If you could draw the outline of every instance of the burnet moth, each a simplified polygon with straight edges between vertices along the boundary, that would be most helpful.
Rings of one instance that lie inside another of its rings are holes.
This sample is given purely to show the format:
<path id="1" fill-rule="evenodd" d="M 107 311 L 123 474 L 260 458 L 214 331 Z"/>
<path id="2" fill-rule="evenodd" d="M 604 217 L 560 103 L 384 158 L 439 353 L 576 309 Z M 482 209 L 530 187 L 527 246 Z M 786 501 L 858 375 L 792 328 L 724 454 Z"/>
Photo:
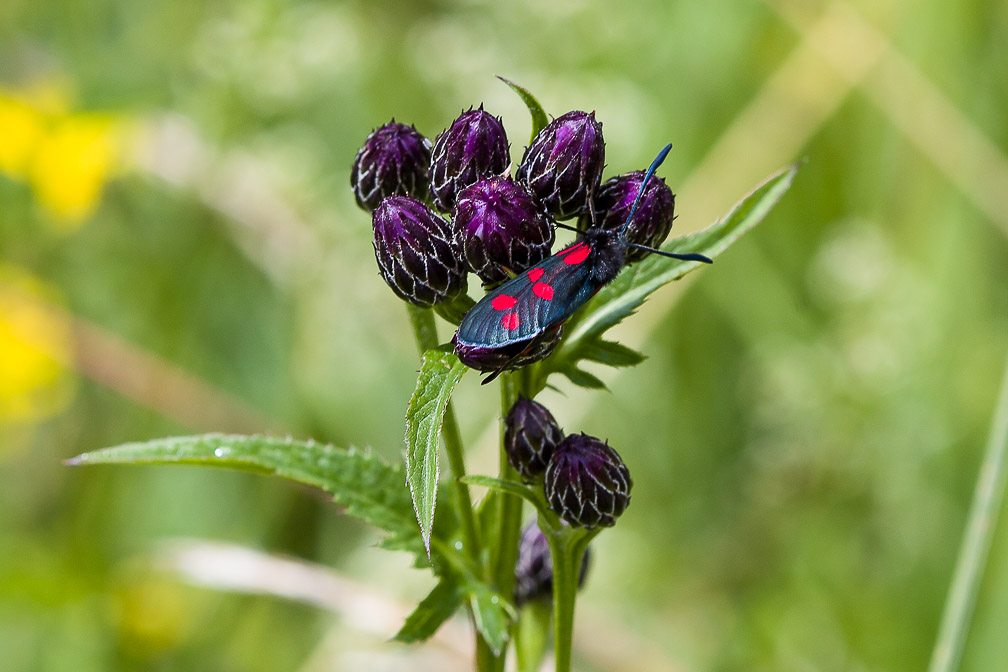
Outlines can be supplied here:
<path id="1" fill-rule="evenodd" d="M 590 227 L 575 241 L 550 257 L 526 270 L 489 292 L 465 314 L 452 340 L 456 354 L 466 366 L 491 374 L 482 381 L 484 385 L 506 370 L 518 368 L 547 357 L 557 343 L 564 322 L 604 286 L 615 279 L 624 266 L 628 247 L 642 248 L 659 255 L 681 260 L 712 263 L 711 259 L 699 253 L 675 254 L 632 243 L 627 240 L 627 230 L 650 178 L 665 159 L 671 148 L 671 143 L 661 150 L 648 169 L 626 220 L 618 232 Z"/>

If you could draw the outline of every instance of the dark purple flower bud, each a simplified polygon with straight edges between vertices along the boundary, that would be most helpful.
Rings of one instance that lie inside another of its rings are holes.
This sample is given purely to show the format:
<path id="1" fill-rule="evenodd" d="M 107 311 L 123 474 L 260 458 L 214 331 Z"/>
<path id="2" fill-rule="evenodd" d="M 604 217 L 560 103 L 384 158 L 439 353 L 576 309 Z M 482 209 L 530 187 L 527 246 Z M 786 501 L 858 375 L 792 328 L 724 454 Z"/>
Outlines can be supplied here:
<path id="1" fill-rule="evenodd" d="M 589 200 L 599 187 L 605 160 L 605 147 L 601 124 L 595 120 L 594 113 L 571 111 L 555 119 L 540 131 L 527 149 L 516 172 L 516 179 L 527 187 L 537 202 L 558 219 L 564 219 L 587 212 Z"/>
<path id="2" fill-rule="evenodd" d="M 373 212 L 374 250 L 381 274 L 385 281 L 400 298 L 420 306 L 427 307 L 453 297 L 465 289 L 466 272 L 462 267 L 453 240 L 450 225 L 420 201 L 409 197 L 393 196 L 383 200 Z"/>
<path id="3" fill-rule="evenodd" d="M 465 365 L 482 372 L 492 372 L 502 370 L 514 370 L 544 359 L 551 354 L 558 344 L 562 335 L 562 324 L 553 330 L 536 337 L 506 346 L 472 346 L 457 343 L 457 332 L 452 341 L 456 355 Z"/>
<path id="4" fill-rule="evenodd" d="M 628 227 L 627 241 L 656 248 L 662 244 L 670 232 L 674 217 L 674 195 L 663 179 L 653 175 L 640 199 L 634 216 Z M 608 231 L 619 231 L 629 215 L 645 175 L 645 171 L 634 171 L 605 180 L 594 198 L 595 226 Z M 627 251 L 627 263 L 637 262 L 651 253 L 646 250 L 629 247 Z M 581 215 L 578 226 L 583 230 L 593 225 L 588 215 Z"/>
<path id="5" fill-rule="evenodd" d="M 364 210 L 373 211 L 384 198 L 395 195 L 425 198 L 429 187 L 428 173 L 431 154 L 431 143 L 413 127 L 392 121 L 371 132 L 355 156 L 351 173 L 351 183 L 358 205 Z"/>
<path id="6" fill-rule="evenodd" d="M 458 238 L 458 247 L 468 268 L 477 274 L 487 284 L 501 282 L 510 278 L 509 272 L 518 273 L 548 257 L 554 238 L 554 230 L 547 218 L 535 204 L 526 190 L 507 176 L 498 176 L 480 180 L 460 191 L 453 212 L 453 225 Z"/>
<path id="7" fill-rule="evenodd" d="M 505 130 L 500 119 L 483 110 L 482 104 L 479 109 L 471 109 L 463 113 L 445 130 L 437 136 L 434 144 L 431 162 L 431 182 L 430 189 L 435 207 L 444 212 L 451 212 L 460 191 L 483 178 L 502 174 L 506 172 L 510 163 L 509 146 Z"/>
<path id="8" fill-rule="evenodd" d="M 562 430 L 546 407 L 520 395 L 509 411 L 505 420 L 504 446 L 509 462 L 519 473 L 525 482 L 540 480 L 556 447 L 564 439 Z"/>
<path id="9" fill-rule="evenodd" d="M 628 469 L 616 452 L 604 442 L 597 438 L 583 434 L 567 436 L 558 446 L 548 464 L 545 476 L 545 494 L 551 509 L 572 526 L 591 528 L 599 525 L 612 526 L 629 504 L 632 484 Z"/>
<path id="10" fill-rule="evenodd" d="M 516 606 L 520 607 L 534 600 L 550 597 L 552 592 L 553 573 L 552 562 L 547 539 L 534 520 L 524 528 L 521 537 L 515 571 L 514 601 Z M 591 551 L 589 546 L 582 557 L 578 583 L 579 588 L 583 586 L 589 566 Z"/>

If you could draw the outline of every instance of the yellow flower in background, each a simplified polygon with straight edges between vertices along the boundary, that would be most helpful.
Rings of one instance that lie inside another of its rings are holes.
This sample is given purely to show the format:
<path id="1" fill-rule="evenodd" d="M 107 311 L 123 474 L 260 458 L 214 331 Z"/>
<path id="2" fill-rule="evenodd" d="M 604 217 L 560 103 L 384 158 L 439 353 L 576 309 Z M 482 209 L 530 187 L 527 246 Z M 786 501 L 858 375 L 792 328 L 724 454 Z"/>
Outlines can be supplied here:
<path id="1" fill-rule="evenodd" d="M 15 179 L 24 179 L 36 146 L 45 129 L 46 121 L 38 111 L 27 103 L 10 96 L 0 90 L 0 127 L 3 137 L 0 143 L 0 171 Z"/>
<path id="2" fill-rule="evenodd" d="M 73 382 L 66 365 L 71 356 L 72 340 L 70 326 L 62 316 L 48 307 L 54 300 L 54 292 L 26 271 L 16 266 L 0 264 L 0 425 L 28 423 L 56 414 L 68 405 L 73 392 Z"/>
<path id="3" fill-rule="evenodd" d="M 112 117 L 101 115 L 72 115 L 56 122 L 39 140 L 30 174 L 30 180 L 40 204 L 62 222 L 75 223 L 87 216 L 98 204 L 104 184 L 111 176 L 116 165 L 120 139 L 120 126 Z"/>
<path id="4" fill-rule="evenodd" d="M 55 224 L 62 229 L 74 229 L 98 206 L 104 185 L 122 169 L 128 142 L 128 125 L 122 117 L 110 114 L 69 112 L 64 87 L 53 85 L 41 85 L 22 92 L 0 90 L 0 128 L 2 132 L 0 143 L 0 171 L 12 179 L 29 183 L 39 204 L 52 216 Z"/>

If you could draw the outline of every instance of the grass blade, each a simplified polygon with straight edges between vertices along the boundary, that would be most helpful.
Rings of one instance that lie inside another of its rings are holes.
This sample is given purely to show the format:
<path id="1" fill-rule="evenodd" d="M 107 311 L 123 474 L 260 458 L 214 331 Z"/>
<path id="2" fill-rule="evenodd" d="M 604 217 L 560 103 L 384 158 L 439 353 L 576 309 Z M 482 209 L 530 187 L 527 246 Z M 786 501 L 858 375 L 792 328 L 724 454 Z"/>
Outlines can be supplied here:
<path id="1" fill-rule="evenodd" d="M 1002 503 L 1008 462 L 1008 363 L 1006 363 L 1004 378 L 995 410 L 985 455 L 981 465 L 966 528 L 949 591 L 930 665 L 929 672 L 951 672 L 958 668 L 976 600 Z"/>

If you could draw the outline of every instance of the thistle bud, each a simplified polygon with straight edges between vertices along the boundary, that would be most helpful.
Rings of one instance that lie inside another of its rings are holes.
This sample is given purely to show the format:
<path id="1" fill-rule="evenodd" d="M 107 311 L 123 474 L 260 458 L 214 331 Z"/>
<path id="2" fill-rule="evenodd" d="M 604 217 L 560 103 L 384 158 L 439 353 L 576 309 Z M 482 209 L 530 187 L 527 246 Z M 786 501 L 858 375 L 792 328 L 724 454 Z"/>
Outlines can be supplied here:
<path id="1" fill-rule="evenodd" d="M 523 530 L 519 545 L 519 552 L 515 570 L 514 604 L 518 607 L 538 599 L 549 598 L 552 592 L 553 574 L 552 561 L 547 539 L 536 522 L 532 521 Z M 582 557 L 578 581 L 578 588 L 583 586 L 590 562 L 591 551 L 589 546 Z"/>
<path id="2" fill-rule="evenodd" d="M 545 475 L 545 494 L 551 509 L 572 526 L 591 528 L 599 525 L 612 526 L 629 504 L 632 481 L 627 468 L 617 453 L 602 440 L 583 434 L 568 436 L 560 443 L 549 461 Z"/>
<path id="3" fill-rule="evenodd" d="M 454 244 L 449 224 L 421 202 L 409 197 L 393 196 L 383 200 L 373 212 L 374 251 L 382 277 L 399 297 L 419 306 L 428 307 L 453 297 L 465 289 L 465 272 L 462 267 Z"/>
<path id="4" fill-rule="evenodd" d="M 509 146 L 505 130 L 500 119 L 483 110 L 481 106 L 462 113 L 449 127 L 437 136 L 432 152 L 430 189 L 435 207 L 444 212 L 451 212 L 460 191 L 483 178 L 502 174 L 506 172 L 510 163 Z"/>
<path id="5" fill-rule="evenodd" d="M 466 366 L 484 372 L 492 372 L 502 370 L 514 370 L 544 359 L 551 354 L 558 344 L 562 335 L 562 324 L 550 331 L 546 332 L 535 338 L 523 341 L 507 346 L 481 346 L 460 344 L 457 340 L 457 331 L 452 340 L 455 354 Z"/>
<path id="6" fill-rule="evenodd" d="M 653 175 L 640 199 L 626 233 L 628 242 L 658 248 L 670 233 L 674 216 L 674 195 L 663 179 Z M 595 219 L 594 227 L 610 231 L 619 231 L 629 215 L 644 178 L 645 171 L 634 171 L 605 180 L 594 198 Z M 651 253 L 646 250 L 630 247 L 627 251 L 627 263 L 637 262 Z M 578 226 L 583 230 L 593 225 L 587 215 L 581 215 Z"/>
<path id="7" fill-rule="evenodd" d="M 573 111 L 556 118 L 540 131 L 527 149 L 516 172 L 516 179 L 527 187 L 533 198 L 558 219 L 565 219 L 588 211 L 588 202 L 599 186 L 605 159 L 605 147 L 601 124 L 595 120 L 594 113 Z"/>
<path id="8" fill-rule="evenodd" d="M 546 407 L 520 395 L 509 411 L 505 420 L 504 446 L 509 462 L 519 473 L 525 483 L 540 480 L 550 458 L 558 445 L 563 439 L 563 433 L 553 417 Z"/>
<path id="9" fill-rule="evenodd" d="M 371 132 L 354 158 L 351 173 L 351 183 L 358 206 L 367 211 L 373 211 L 384 198 L 395 195 L 425 198 L 429 187 L 429 169 L 431 154 L 431 143 L 413 127 L 392 121 Z"/>
<path id="10" fill-rule="evenodd" d="M 554 231 L 548 219 L 534 203 L 527 191 L 507 175 L 482 179 L 462 190 L 458 195 L 453 212 L 453 222 L 459 249 L 467 266 L 487 284 L 501 282 L 510 278 L 508 271 L 518 273 L 548 257 L 554 238 Z"/>

